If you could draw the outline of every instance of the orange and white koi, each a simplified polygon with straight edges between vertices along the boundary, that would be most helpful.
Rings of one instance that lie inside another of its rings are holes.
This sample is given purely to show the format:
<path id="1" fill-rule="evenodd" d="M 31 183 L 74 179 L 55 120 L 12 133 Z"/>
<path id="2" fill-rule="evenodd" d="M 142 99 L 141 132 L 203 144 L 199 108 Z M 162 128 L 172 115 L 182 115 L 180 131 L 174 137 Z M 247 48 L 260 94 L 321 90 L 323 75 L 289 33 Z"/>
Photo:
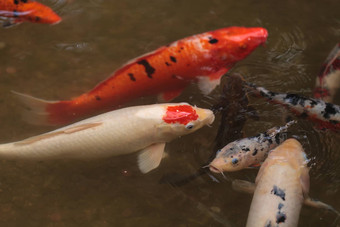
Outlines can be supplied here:
<path id="1" fill-rule="evenodd" d="M 39 99 L 26 95 L 20 95 L 23 101 L 32 111 L 30 116 L 26 118 L 32 123 L 38 124 L 53 125 L 64 124 L 94 113 L 100 111 L 111 110 L 119 107 L 129 101 L 143 96 L 158 95 L 161 100 L 168 101 L 176 97 L 193 81 L 198 81 L 198 85 L 204 94 L 208 94 L 219 84 L 221 76 L 225 74 L 235 63 L 243 59 L 247 56 L 258 46 L 266 41 L 268 34 L 266 29 L 262 28 L 229 27 L 196 35 L 179 40 L 129 62 L 124 66 L 116 71 L 107 79 L 99 84 L 92 90 L 79 96 L 67 101 L 47 101 Z"/>
<path id="2" fill-rule="evenodd" d="M 265 132 L 252 137 L 240 139 L 230 143 L 218 151 L 217 150 L 216 156 L 213 161 L 209 165 L 210 171 L 218 173 L 226 172 L 237 171 L 247 168 L 251 166 L 256 166 L 263 162 L 269 151 L 281 144 L 285 139 L 285 137 L 283 133 L 287 131 L 288 127 L 294 123 L 294 121 L 289 121 L 285 126 L 279 127 L 274 127 L 270 129 Z"/>
<path id="3" fill-rule="evenodd" d="M 194 107 L 186 103 L 175 103 L 173 104 L 158 104 L 125 108 L 102 114 L 38 136 L 32 137 L 21 141 L 10 143 L 0 145 L 0 158 L 11 159 L 30 159 L 37 160 L 66 158 L 83 159 L 99 158 L 127 154 L 138 151 L 141 151 L 138 158 L 138 164 L 141 171 L 145 173 L 155 168 L 160 164 L 164 151 L 165 143 L 170 141 L 180 136 L 191 133 L 199 129 L 205 125 L 210 125 L 214 120 L 214 115 L 211 110 Z"/>
<path id="4" fill-rule="evenodd" d="M 3 25 L 10 25 L 20 23 L 26 21 L 36 23 L 53 24 L 60 23 L 61 19 L 52 9 L 38 2 L 30 0 L 0 0 L 0 17 L 10 18 L 14 20 L 13 21 Z"/>
<path id="5" fill-rule="evenodd" d="M 285 107 L 295 114 L 300 117 L 307 118 L 317 123 L 318 128 L 323 129 L 330 129 L 336 131 L 340 130 L 340 106 L 317 99 L 304 97 L 296 94 L 286 93 L 278 93 L 269 91 L 262 87 L 258 87 L 252 84 L 248 83 L 248 85 L 253 89 L 256 94 L 265 98 L 270 102 L 279 104 Z"/>
<path id="6" fill-rule="evenodd" d="M 314 97 L 322 100 L 328 102 L 332 102 L 334 97 L 339 89 L 340 87 L 340 43 L 338 43 L 332 50 L 327 58 L 324 63 L 320 72 L 317 78 L 316 79 L 316 85 L 314 91 Z"/>
<path id="7" fill-rule="evenodd" d="M 308 196 L 310 183 L 309 174 L 309 169 L 307 166 L 308 160 L 300 143 L 294 139 L 288 139 L 269 153 L 268 157 L 262 165 L 256 178 L 255 185 L 251 184 L 250 182 L 237 180 L 233 182 L 233 188 L 237 190 L 241 190 L 245 192 L 251 192 L 255 191 L 249 212 L 246 227 L 256 227 L 260 226 L 269 227 L 277 226 L 284 227 L 293 227 L 297 226 L 300 212 L 303 202 L 307 205 L 327 209 L 339 214 L 334 208 L 320 201 L 313 200 Z"/>

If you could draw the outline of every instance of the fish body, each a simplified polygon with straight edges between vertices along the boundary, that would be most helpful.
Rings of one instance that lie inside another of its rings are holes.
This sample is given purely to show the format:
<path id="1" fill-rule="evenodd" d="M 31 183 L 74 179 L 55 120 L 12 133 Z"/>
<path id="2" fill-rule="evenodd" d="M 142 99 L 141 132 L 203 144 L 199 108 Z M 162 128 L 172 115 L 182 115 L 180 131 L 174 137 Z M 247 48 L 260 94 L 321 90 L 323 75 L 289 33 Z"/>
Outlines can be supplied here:
<path id="1" fill-rule="evenodd" d="M 240 139 L 235 141 L 228 144 L 217 152 L 215 159 L 209 164 L 210 171 L 218 173 L 225 172 L 238 171 L 246 168 L 251 166 L 258 165 L 264 160 L 269 151 L 282 143 L 285 139 L 282 133 L 287 131 L 289 126 L 295 122 L 292 121 L 281 127 L 274 127 L 270 129 L 265 132 L 252 137 Z"/>
<path id="2" fill-rule="evenodd" d="M 332 102 L 334 97 L 339 89 L 340 87 L 340 43 L 338 43 L 332 50 L 327 58 L 324 63 L 320 72 L 317 78 L 316 79 L 316 85 L 314 91 L 314 97 L 320 99 L 321 99 L 326 102 Z"/>
<path id="3" fill-rule="evenodd" d="M 139 157 L 139 166 L 142 172 L 147 172 L 159 165 L 163 154 L 165 143 L 170 141 L 177 137 L 191 133 L 204 126 L 212 123 L 214 119 L 212 111 L 191 106 L 185 103 L 177 104 L 158 104 L 125 108 L 102 114 L 38 136 L 32 137 L 21 141 L 10 143 L 0 145 L 0 158 L 9 159 L 29 159 L 38 160 L 67 158 L 84 159 L 101 158 L 126 154 L 138 151 L 142 151 Z"/>
<path id="4" fill-rule="evenodd" d="M 30 0 L 0 0 L 0 17 L 13 18 L 15 23 L 20 23 L 24 21 L 27 21 L 35 23 L 53 24 L 60 23 L 61 19 L 52 9 L 38 2 Z"/>
<path id="5" fill-rule="evenodd" d="M 247 221 L 247 227 L 257 227 L 261 226 L 266 227 L 272 226 L 289 227 L 297 226 L 300 212 L 304 199 L 304 195 L 309 193 L 309 178 L 306 155 L 300 143 L 294 139 L 288 139 L 270 153 L 268 157 L 263 164 L 260 169 L 256 179 L 256 186 Z"/>
<path id="6" fill-rule="evenodd" d="M 131 61 L 113 73 L 113 75 L 100 83 L 90 91 L 72 99 L 73 100 L 49 102 L 26 95 L 20 96 L 25 104 L 32 110 L 32 114 L 29 118 L 30 123 L 53 125 L 64 124 L 94 113 L 98 111 L 112 110 L 119 107 L 127 102 L 140 97 L 153 95 L 157 95 L 161 100 L 168 101 L 178 96 L 184 89 L 189 84 L 196 81 L 204 94 L 210 93 L 220 81 L 221 76 L 227 72 L 235 63 L 243 59 L 253 51 L 256 47 L 265 42 L 268 34 L 266 29 L 261 28 L 229 27 L 196 35 L 179 40 L 140 57 Z"/>
<path id="7" fill-rule="evenodd" d="M 255 93 L 265 98 L 270 102 L 279 104 L 285 107 L 298 116 L 309 119 L 313 121 L 317 124 L 320 129 L 330 129 L 336 131 L 340 130 L 340 107 L 334 104 L 325 102 L 321 100 L 312 98 L 304 97 L 296 94 L 286 93 L 278 93 L 269 91 L 262 87 L 258 87 L 252 84 L 247 84 L 254 89 L 255 89 Z"/>

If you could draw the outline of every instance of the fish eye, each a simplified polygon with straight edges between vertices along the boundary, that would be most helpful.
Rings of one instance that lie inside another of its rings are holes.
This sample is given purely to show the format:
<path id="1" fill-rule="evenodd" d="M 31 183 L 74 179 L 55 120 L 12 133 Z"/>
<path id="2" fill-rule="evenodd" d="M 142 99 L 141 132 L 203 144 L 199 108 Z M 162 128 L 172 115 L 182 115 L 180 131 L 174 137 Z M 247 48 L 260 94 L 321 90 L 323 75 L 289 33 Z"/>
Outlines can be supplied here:
<path id="1" fill-rule="evenodd" d="M 239 160 L 237 158 L 233 158 L 232 160 L 232 164 L 236 165 L 237 164 Z"/>
<path id="2" fill-rule="evenodd" d="M 184 127 L 189 130 L 193 128 L 194 128 L 194 124 L 193 123 L 189 123 Z"/>

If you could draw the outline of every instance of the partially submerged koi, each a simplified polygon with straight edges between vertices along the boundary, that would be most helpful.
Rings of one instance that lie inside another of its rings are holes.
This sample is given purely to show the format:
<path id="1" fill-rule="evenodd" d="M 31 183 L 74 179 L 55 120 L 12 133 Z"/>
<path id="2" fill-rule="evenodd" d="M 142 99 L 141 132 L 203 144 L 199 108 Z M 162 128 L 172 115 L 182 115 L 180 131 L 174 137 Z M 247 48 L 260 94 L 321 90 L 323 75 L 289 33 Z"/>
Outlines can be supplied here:
<path id="1" fill-rule="evenodd" d="M 304 97 L 296 94 L 286 93 L 278 93 L 266 90 L 265 88 L 256 86 L 248 83 L 248 85 L 254 89 L 256 94 L 265 98 L 269 101 L 275 103 L 279 104 L 285 107 L 298 116 L 302 117 L 307 118 L 317 123 L 320 129 L 330 129 L 336 131 L 340 129 L 340 106 L 317 99 Z"/>
<path id="2" fill-rule="evenodd" d="M 37 160 L 66 158 L 83 159 L 101 158 L 132 153 L 137 151 L 141 151 L 138 158 L 138 163 L 140 170 L 144 173 L 148 172 L 158 166 L 163 156 L 164 148 L 166 143 L 180 136 L 191 133 L 199 129 L 205 125 L 210 125 L 214 120 L 214 115 L 211 110 L 193 107 L 186 103 L 177 103 L 172 104 L 158 104 L 125 108 L 102 114 L 41 135 L 29 138 L 21 141 L 10 143 L 0 145 L 0 158 L 11 159 L 33 159 Z"/>
<path id="3" fill-rule="evenodd" d="M 262 165 L 256 178 L 255 185 L 249 182 L 237 180 L 233 182 L 234 189 L 246 192 L 252 192 L 255 190 L 247 221 L 247 227 L 270 226 L 286 226 L 292 227 L 297 226 L 300 212 L 303 202 L 308 205 L 333 211 L 339 215 L 339 213 L 332 207 L 322 202 L 313 200 L 308 196 L 310 183 L 309 180 L 309 169 L 307 166 L 308 161 L 301 145 L 296 139 L 288 139 L 275 149 L 269 153 L 268 157 Z"/>
<path id="4" fill-rule="evenodd" d="M 292 121 L 281 127 L 274 127 L 270 129 L 265 132 L 252 137 L 240 139 L 230 143 L 218 151 L 217 151 L 215 159 L 209 164 L 210 171 L 218 173 L 237 171 L 247 168 L 251 166 L 256 166 L 263 162 L 269 151 L 282 143 L 285 139 L 283 133 L 287 131 L 288 127 L 294 123 L 296 123 Z"/>
<path id="5" fill-rule="evenodd" d="M 35 23 L 53 24 L 60 23 L 61 19 L 52 9 L 38 2 L 30 0 L 0 0 L 0 17 L 10 18 L 13 20 L 3 25 L 7 26 L 27 21 Z"/>
<path id="6" fill-rule="evenodd" d="M 99 84 L 92 90 L 70 100 L 64 101 L 47 101 L 16 93 L 28 107 L 32 110 L 26 119 L 32 123 L 50 125 L 58 125 L 68 123 L 99 111 L 112 110 L 131 100 L 144 96 L 159 95 L 160 100 L 168 101 L 178 96 L 184 90 L 186 86 L 195 81 L 198 81 L 198 86 L 204 94 L 208 94 L 219 84 L 221 76 L 225 74 L 235 63 L 243 59 L 247 56 L 257 47 L 266 41 L 268 34 L 266 29 L 262 28 L 229 27 L 196 35 L 179 40 L 129 62 L 125 65 L 116 71 L 108 78 Z"/>
<path id="7" fill-rule="evenodd" d="M 316 85 L 314 91 L 314 97 L 320 99 L 321 99 L 327 102 L 332 102 L 336 94 L 340 87 L 340 43 L 338 43 L 332 50 L 325 61 L 319 74 L 317 78 L 316 79 Z"/>

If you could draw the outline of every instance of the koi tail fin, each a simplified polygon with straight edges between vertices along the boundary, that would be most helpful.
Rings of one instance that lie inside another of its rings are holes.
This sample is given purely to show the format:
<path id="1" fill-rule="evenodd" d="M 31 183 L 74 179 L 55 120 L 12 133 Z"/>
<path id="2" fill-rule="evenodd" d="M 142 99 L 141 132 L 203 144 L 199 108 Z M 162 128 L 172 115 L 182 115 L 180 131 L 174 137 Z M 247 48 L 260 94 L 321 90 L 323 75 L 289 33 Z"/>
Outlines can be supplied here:
<path id="1" fill-rule="evenodd" d="M 59 115 L 52 110 L 58 110 L 58 112 L 65 110 L 65 102 L 55 101 L 47 101 L 42 99 L 36 98 L 32 96 L 14 91 L 11 92 L 18 98 L 20 102 L 22 102 L 25 108 L 22 115 L 23 120 L 31 124 L 40 125 L 48 125 L 50 126 L 55 125 L 59 125 L 66 122 L 61 121 L 62 113 L 60 117 Z"/>

